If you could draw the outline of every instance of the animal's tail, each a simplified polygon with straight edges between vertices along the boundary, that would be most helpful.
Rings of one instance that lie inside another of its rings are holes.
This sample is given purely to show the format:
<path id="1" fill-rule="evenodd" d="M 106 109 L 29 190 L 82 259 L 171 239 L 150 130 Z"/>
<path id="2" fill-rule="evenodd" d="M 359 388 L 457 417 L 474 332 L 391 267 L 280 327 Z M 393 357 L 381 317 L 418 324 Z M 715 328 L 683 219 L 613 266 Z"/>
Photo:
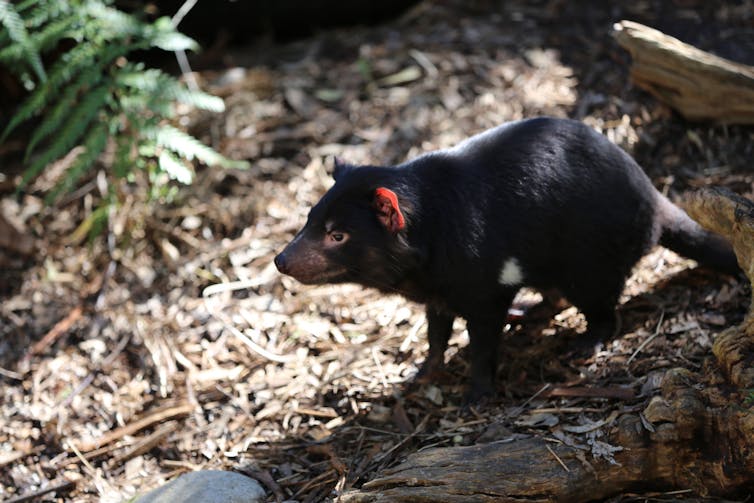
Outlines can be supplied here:
<path id="1" fill-rule="evenodd" d="M 741 272 L 736 256 L 730 243 L 720 235 L 708 231 L 703 228 L 680 208 L 663 196 L 659 197 L 658 211 L 661 227 L 660 244 L 684 256 L 692 259 L 703 265 L 728 274 L 735 275 Z"/>

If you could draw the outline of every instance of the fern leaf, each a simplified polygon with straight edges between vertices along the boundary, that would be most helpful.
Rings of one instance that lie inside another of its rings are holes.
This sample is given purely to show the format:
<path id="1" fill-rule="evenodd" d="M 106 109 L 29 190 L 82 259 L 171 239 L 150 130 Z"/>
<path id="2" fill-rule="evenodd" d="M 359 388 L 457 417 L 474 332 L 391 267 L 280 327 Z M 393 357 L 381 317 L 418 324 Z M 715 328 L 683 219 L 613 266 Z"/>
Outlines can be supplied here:
<path id="1" fill-rule="evenodd" d="M 70 31 L 80 20 L 78 15 L 70 15 L 50 23 L 42 30 L 32 35 L 32 42 L 39 52 L 44 52 L 56 46 L 60 40 L 66 37 Z"/>
<path id="2" fill-rule="evenodd" d="M 32 7 L 37 6 L 40 2 L 40 0 L 25 0 L 19 3 L 14 7 L 18 13 L 21 13 Z M 44 4 L 48 4 L 50 2 L 43 1 Z"/>
<path id="3" fill-rule="evenodd" d="M 146 29 L 146 25 L 134 17 L 118 10 L 107 6 L 101 2 L 88 2 L 83 10 L 90 16 L 98 20 L 106 39 L 119 38 L 131 35 L 142 35 Z"/>
<path id="4" fill-rule="evenodd" d="M 193 170 L 191 169 L 173 154 L 167 150 L 163 150 L 158 157 L 158 162 L 160 169 L 166 173 L 170 178 L 186 185 L 188 185 L 192 183 L 194 175 Z"/>
<path id="5" fill-rule="evenodd" d="M 191 161 L 195 158 L 209 166 L 219 166 L 227 168 L 248 168 L 248 163 L 241 161 L 237 161 L 231 160 L 223 156 L 210 147 L 206 146 L 190 135 L 170 125 L 163 125 L 156 129 L 154 140 L 158 146 L 162 147 L 174 152 Z"/>
<path id="6" fill-rule="evenodd" d="M 172 151 L 189 160 L 197 159 L 210 166 L 219 165 L 221 162 L 221 155 L 202 143 L 192 136 L 170 125 L 163 125 L 157 129 L 155 138 L 154 139 L 157 145 Z"/>
<path id="7" fill-rule="evenodd" d="M 40 112 L 43 107 L 53 98 L 57 95 L 61 85 L 69 80 L 73 71 L 79 71 L 81 66 L 87 63 L 91 65 L 96 55 L 96 48 L 90 44 L 81 44 L 62 56 L 52 68 L 49 78 L 43 85 L 38 87 L 20 106 L 0 137 L 0 143 L 21 123 Z"/>
<path id="8" fill-rule="evenodd" d="M 83 144 L 85 149 L 76 159 L 66 172 L 63 178 L 53 189 L 45 199 L 48 203 L 56 199 L 58 195 L 70 191 L 86 172 L 94 163 L 106 147 L 108 135 L 107 126 L 103 123 L 98 123 L 89 132 L 86 137 Z"/>
<path id="9" fill-rule="evenodd" d="M 135 139 L 132 137 L 122 133 L 116 135 L 116 142 L 117 142 L 114 162 L 113 165 L 113 172 L 117 178 L 126 178 L 133 170 L 133 156 L 135 144 Z"/>
<path id="10" fill-rule="evenodd" d="M 96 85 L 100 82 L 102 75 L 99 66 L 93 66 L 81 74 L 74 82 L 67 85 L 65 91 L 53 108 L 47 112 L 43 120 L 36 128 L 27 146 L 26 155 L 28 157 L 38 143 L 46 138 L 53 132 L 57 130 L 60 125 L 73 110 L 80 92 L 82 88 Z"/>
<path id="11" fill-rule="evenodd" d="M 157 69 L 149 69 L 147 70 L 122 72 L 116 78 L 116 82 L 120 85 L 128 86 L 153 96 L 159 95 L 170 101 L 176 100 L 180 102 L 197 108 L 215 112 L 221 112 L 225 110 L 223 99 L 204 92 L 191 90 L 175 78 Z"/>
<path id="12" fill-rule="evenodd" d="M 18 13 L 7 0 L 0 0 L 0 22 L 6 29 L 11 39 L 22 47 L 25 54 L 29 59 L 30 64 L 38 78 L 42 82 L 46 80 L 46 74 L 43 67 L 39 53 L 31 42 L 23 21 Z"/>
<path id="13" fill-rule="evenodd" d="M 126 112 L 134 114 L 140 114 L 147 113 L 151 115 L 166 118 L 170 118 L 174 116 L 174 108 L 173 103 L 163 99 L 157 99 L 156 97 L 140 93 L 133 95 L 119 97 L 119 106 Z"/>
<path id="14" fill-rule="evenodd" d="M 172 31 L 174 32 L 160 32 L 156 33 L 149 39 L 152 46 L 157 47 L 166 51 L 175 51 L 186 50 L 196 51 L 198 48 L 198 43 L 189 37 L 178 32 Z"/>
<path id="15" fill-rule="evenodd" d="M 145 34 L 152 47 L 157 47 L 167 51 L 171 51 L 188 50 L 195 51 L 199 48 L 197 42 L 177 31 L 173 25 L 171 19 L 167 17 L 163 17 L 156 20 Z"/>
<path id="16" fill-rule="evenodd" d="M 0 144 L 20 124 L 40 112 L 46 104 L 53 100 L 59 93 L 63 85 L 86 68 L 95 65 L 101 69 L 118 57 L 128 52 L 129 48 L 122 45 L 115 45 L 104 48 L 98 47 L 93 44 L 82 44 L 75 47 L 66 53 L 53 65 L 47 81 L 36 89 L 20 106 L 0 137 Z"/>
<path id="17" fill-rule="evenodd" d="M 70 1 L 57 1 L 55 2 L 41 1 L 36 0 L 33 4 L 33 9 L 24 15 L 25 25 L 29 31 L 36 31 L 36 29 L 52 20 L 59 18 L 71 12 Z M 79 14 L 78 19 L 84 19 Z M 22 11 L 17 9 L 19 13 Z"/>
<path id="18" fill-rule="evenodd" d="M 38 175 L 47 164 L 68 152 L 81 138 L 92 121 L 98 114 L 105 103 L 110 93 L 108 84 L 104 84 L 89 92 L 81 102 L 68 117 L 65 123 L 60 128 L 60 134 L 44 152 L 25 170 L 19 187 L 23 187 L 32 179 Z"/>

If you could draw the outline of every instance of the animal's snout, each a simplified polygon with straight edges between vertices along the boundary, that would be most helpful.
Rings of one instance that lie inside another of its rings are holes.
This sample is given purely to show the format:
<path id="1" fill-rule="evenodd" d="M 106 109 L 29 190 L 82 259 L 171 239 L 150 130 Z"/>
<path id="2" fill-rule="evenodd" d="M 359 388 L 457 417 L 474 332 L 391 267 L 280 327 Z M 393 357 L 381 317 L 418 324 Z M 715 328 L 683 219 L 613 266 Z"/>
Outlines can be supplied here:
<path id="1" fill-rule="evenodd" d="M 289 269 L 284 253 L 279 253 L 274 259 L 275 266 L 277 267 L 278 271 L 284 274 L 289 274 Z"/>

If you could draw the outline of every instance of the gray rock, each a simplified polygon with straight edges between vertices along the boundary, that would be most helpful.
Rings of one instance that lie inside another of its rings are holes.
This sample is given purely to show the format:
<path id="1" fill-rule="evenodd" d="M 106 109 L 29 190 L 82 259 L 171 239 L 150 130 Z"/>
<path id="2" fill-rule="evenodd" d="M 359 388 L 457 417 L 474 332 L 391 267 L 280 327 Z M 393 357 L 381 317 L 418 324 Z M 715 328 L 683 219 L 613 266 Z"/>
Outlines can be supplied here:
<path id="1" fill-rule="evenodd" d="M 263 501 L 265 497 L 265 491 L 256 480 L 235 472 L 216 470 L 208 470 L 187 473 L 182 475 L 166 484 L 136 499 L 135 503 L 258 503 Z"/>

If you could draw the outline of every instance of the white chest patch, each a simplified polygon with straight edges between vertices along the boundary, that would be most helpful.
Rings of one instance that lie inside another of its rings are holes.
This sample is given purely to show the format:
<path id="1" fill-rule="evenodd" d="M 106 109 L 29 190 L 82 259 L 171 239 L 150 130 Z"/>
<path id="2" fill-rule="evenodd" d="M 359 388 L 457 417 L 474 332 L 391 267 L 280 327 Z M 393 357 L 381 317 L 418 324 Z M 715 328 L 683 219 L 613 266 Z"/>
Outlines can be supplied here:
<path id="1" fill-rule="evenodd" d="M 523 271 L 518 261 L 515 257 L 509 257 L 504 263 L 501 269 L 498 279 L 499 283 L 505 286 L 514 286 L 519 285 L 522 283 L 524 276 Z"/>

